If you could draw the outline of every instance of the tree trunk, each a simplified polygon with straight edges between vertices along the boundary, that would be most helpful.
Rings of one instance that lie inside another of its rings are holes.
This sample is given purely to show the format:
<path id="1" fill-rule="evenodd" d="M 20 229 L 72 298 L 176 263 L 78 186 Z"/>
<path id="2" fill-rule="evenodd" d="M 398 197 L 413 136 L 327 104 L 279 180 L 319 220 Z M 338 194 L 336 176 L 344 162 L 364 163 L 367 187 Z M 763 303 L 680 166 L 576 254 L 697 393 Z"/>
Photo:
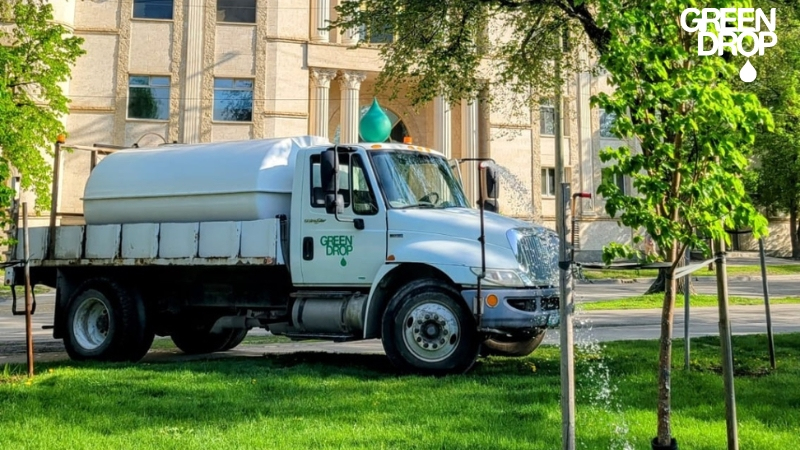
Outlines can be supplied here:
<path id="1" fill-rule="evenodd" d="M 668 272 L 668 268 L 659 268 L 657 279 L 653 282 L 645 293 L 645 295 L 660 293 L 667 293 L 669 284 L 667 278 Z M 676 295 L 684 292 L 685 277 L 680 277 L 676 282 L 677 288 Z M 691 295 L 697 294 L 691 281 L 689 285 Z M 682 259 L 678 266 L 679 267 L 685 266 L 685 259 Z"/>
<path id="2" fill-rule="evenodd" d="M 657 419 L 658 423 L 657 441 L 659 445 L 668 446 L 671 441 L 671 362 L 673 319 L 677 284 L 675 279 L 670 277 L 667 284 L 662 311 L 660 346 L 659 359 Z M 670 252 L 670 261 L 674 262 L 677 257 L 677 242 L 673 242 Z"/>
<path id="3" fill-rule="evenodd" d="M 794 208 L 790 210 L 790 230 L 792 253 L 792 258 L 796 259 L 800 259 L 800 233 L 800 229 L 798 226 L 798 208 Z"/>

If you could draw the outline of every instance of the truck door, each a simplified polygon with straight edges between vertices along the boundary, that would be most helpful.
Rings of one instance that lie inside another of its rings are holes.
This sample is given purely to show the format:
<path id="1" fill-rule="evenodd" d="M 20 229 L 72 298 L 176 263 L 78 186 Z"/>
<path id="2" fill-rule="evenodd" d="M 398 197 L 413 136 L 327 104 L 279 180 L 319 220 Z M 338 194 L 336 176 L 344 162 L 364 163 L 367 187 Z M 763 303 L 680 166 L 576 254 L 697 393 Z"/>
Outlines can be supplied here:
<path id="1" fill-rule="evenodd" d="M 301 230 L 302 284 L 326 286 L 360 286 L 369 287 L 386 257 L 386 208 L 380 195 L 371 167 L 364 154 L 341 152 L 339 156 L 339 192 L 344 198 L 344 212 L 336 217 L 325 210 L 325 193 L 322 186 L 320 172 L 320 154 L 309 155 L 311 172 L 308 183 L 303 188 L 304 203 Z M 360 229 L 359 221 L 363 221 L 363 229 Z"/>

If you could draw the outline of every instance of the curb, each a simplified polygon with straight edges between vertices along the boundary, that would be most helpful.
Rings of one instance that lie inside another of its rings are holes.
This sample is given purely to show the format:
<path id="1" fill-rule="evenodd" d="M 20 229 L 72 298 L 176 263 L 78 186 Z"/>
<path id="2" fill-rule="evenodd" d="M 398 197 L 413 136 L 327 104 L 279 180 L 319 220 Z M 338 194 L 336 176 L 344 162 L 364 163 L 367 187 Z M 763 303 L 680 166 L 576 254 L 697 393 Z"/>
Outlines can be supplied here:
<path id="1" fill-rule="evenodd" d="M 657 279 L 653 277 L 647 278 L 619 279 L 607 279 L 575 280 L 576 284 L 586 285 L 597 284 L 632 284 L 637 283 L 646 284 L 651 284 Z M 796 281 L 800 282 L 800 275 L 773 275 L 767 277 L 767 281 Z M 762 281 L 762 277 L 759 275 L 755 276 L 738 276 L 728 277 L 728 281 L 747 282 L 758 282 Z M 716 283 L 716 276 L 710 276 L 696 277 L 692 277 L 692 282 L 706 283 L 704 282 Z"/>

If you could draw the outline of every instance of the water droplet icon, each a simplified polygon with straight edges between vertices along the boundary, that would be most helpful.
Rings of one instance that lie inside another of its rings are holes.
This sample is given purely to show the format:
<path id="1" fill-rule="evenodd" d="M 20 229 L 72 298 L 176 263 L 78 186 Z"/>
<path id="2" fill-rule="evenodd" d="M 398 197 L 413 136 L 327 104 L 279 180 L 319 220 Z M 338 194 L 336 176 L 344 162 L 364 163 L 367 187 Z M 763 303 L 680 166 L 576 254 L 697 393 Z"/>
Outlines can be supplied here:
<path id="1" fill-rule="evenodd" d="M 346 258 L 342 258 L 340 262 L 340 265 L 343 267 L 347 265 L 347 263 L 345 259 Z"/>
<path id="2" fill-rule="evenodd" d="M 740 76 L 741 80 L 747 83 L 754 81 L 757 75 L 757 72 L 748 59 L 747 61 L 740 71 Z"/>

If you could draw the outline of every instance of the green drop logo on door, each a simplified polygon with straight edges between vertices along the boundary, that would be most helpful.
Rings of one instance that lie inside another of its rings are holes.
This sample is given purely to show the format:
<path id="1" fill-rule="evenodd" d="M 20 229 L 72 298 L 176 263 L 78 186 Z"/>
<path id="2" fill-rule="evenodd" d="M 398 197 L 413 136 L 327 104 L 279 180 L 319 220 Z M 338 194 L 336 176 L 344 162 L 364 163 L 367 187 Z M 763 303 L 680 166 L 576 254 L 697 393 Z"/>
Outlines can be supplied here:
<path id="1" fill-rule="evenodd" d="M 353 237 L 344 235 L 336 235 L 332 236 L 322 236 L 320 239 L 320 244 L 326 248 L 326 256 L 341 256 L 340 265 L 344 267 L 347 263 L 345 257 L 353 251 Z"/>

